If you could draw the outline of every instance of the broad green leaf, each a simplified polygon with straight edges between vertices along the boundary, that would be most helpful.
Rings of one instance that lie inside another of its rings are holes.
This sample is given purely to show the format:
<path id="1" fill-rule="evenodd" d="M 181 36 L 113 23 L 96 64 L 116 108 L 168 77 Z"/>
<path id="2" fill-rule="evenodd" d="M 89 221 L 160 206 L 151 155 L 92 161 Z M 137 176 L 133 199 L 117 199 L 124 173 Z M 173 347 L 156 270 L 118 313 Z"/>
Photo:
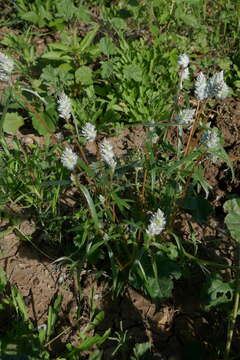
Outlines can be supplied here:
<path id="1" fill-rule="evenodd" d="M 93 83 L 92 76 L 92 71 L 89 67 L 85 66 L 81 66 L 75 73 L 76 81 L 78 83 L 82 83 L 84 85 L 91 85 Z"/>
<path id="2" fill-rule="evenodd" d="M 200 222 L 205 221 L 207 220 L 208 216 L 212 213 L 213 209 L 211 204 L 205 199 L 199 196 L 195 196 L 190 194 L 187 194 L 187 195 L 183 200 L 181 203 L 181 208 L 182 208 L 189 211 L 196 220 Z"/>
<path id="3" fill-rule="evenodd" d="M 38 14 L 33 11 L 28 11 L 30 12 L 27 12 L 21 15 L 21 17 L 22 19 L 27 21 L 30 22 L 31 22 L 36 25 L 38 24 L 39 18 Z"/>
<path id="4" fill-rule="evenodd" d="M 114 69 L 113 64 L 111 61 L 105 61 L 107 62 L 103 62 L 101 68 L 101 75 L 103 79 L 106 79 L 110 77 L 113 73 Z"/>
<path id="5" fill-rule="evenodd" d="M 196 17 L 190 14 L 182 14 L 181 19 L 185 24 L 189 26 L 196 27 L 198 26 L 198 21 Z"/>
<path id="6" fill-rule="evenodd" d="M 102 37 L 99 43 L 99 47 L 102 52 L 107 55 L 112 55 L 116 54 L 118 50 L 116 46 L 113 43 L 111 39 L 107 37 Z"/>
<path id="7" fill-rule="evenodd" d="M 118 29 L 126 30 L 127 29 L 127 25 L 125 21 L 122 18 L 118 17 L 114 17 L 116 18 L 112 18 L 110 21 L 113 26 Z"/>
<path id="8" fill-rule="evenodd" d="M 77 19 L 82 21 L 86 23 L 90 23 L 91 22 L 91 18 L 89 9 L 83 6 L 78 6 L 80 7 L 76 8 L 75 12 L 74 16 L 75 15 Z"/>
<path id="9" fill-rule="evenodd" d="M 125 65 L 123 69 L 123 73 L 125 78 L 129 80 L 131 79 L 136 81 L 137 82 L 141 82 L 142 80 L 142 71 L 139 65 L 135 65 L 134 64 L 130 65 Z"/>
<path id="10" fill-rule="evenodd" d="M 44 112 L 36 114 L 37 113 L 31 114 L 32 122 L 34 129 L 37 130 L 40 135 L 46 135 L 55 131 L 56 126 L 55 119 L 53 119 L 45 112 L 46 113 L 42 113 Z"/>
<path id="11" fill-rule="evenodd" d="M 224 207 L 224 211 L 228 213 L 228 214 L 225 218 L 225 222 L 231 235 L 233 239 L 240 243 L 240 198 L 233 198 L 235 199 L 228 200 L 225 202 Z"/>
<path id="12" fill-rule="evenodd" d="M 75 13 L 76 8 L 72 0 L 60 0 L 56 2 L 57 9 L 58 11 L 57 15 L 62 18 L 66 21 L 70 21 L 73 17 Z"/>
<path id="13" fill-rule="evenodd" d="M 5 116 L 3 126 L 3 130 L 7 133 L 11 134 L 15 134 L 20 127 L 24 125 L 24 120 L 21 116 L 14 112 L 15 113 L 7 113 Z"/>
<path id="14" fill-rule="evenodd" d="M 230 302 L 232 300 L 235 287 L 233 279 L 227 282 L 224 282 L 219 275 L 213 275 L 205 284 L 202 290 L 202 295 L 205 303 L 205 307 L 207 311 L 208 310 L 215 306 L 226 303 Z"/>
<path id="15" fill-rule="evenodd" d="M 143 291 L 155 301 L 159 302 L 171 296 L 174 284 L 173 279 L 178 279 L 181 277 L 181 273 L 179 265 L 175 261 L 171 261 L 161 250 L 155 253 L 149 254 L 145 251 L 141 257 L 135 263 L 132 269 L 130 276 L 130 284 L 135 288 Z"/>

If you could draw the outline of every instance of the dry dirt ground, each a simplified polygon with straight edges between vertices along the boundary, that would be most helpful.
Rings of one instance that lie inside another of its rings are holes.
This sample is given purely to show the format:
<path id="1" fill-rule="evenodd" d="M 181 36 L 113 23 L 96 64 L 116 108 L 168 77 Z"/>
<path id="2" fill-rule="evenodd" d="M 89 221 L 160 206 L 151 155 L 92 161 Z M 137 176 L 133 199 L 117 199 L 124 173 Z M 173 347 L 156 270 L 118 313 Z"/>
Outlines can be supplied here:
<path id="1" fill-rule="evenodd" d="M 98 329 L 99 334 L 111 327 L 113 336 L 115 331 L 119 331 L 121 321 L 123 330 L 127 330 L 128 338 L 128 347 L 119 355 L 115 355 L 115 359 L 129 359 L 129 351 L 135 344 L 150 341 L 153 345 L 153 359 L 180 360 L 188 360 L 194 354 L 194 359 L 215 359 L 215 345 L 225 342 L 227 321 L 226 313 L 213 310 L 208 312 L 203 310 L 200 303 L 200 291 L 205 278 L 205 273 L 193 266 L 190 280 L 180 280 L 176 282 L 173 297 L 157 307 L 143 296 L 132 289 L 128 288 L 119 299 L 113 301 L 104 282 L 95 281 L 94 272 L 82 271 L 82 278 L 83 298 L 79 304 L 76 275 L 70 273 L 68 267 L 59 265 L 54 254 L 50 250 L 47 255 L 31 243 L 22 241 L 16 232 L 11 232 L 0 237 L 0 265 L 6 273 L 10 284 L 15 284 L 23 296 L 30 317 L 36 326 L 46 323 L 48 307 L 58 293 L 62 293 L 63 297 L 60 318 L 55 332 L 59 333 L 65 329 L 69 329 L 52 347 L 56 354 L 65 347 L 65 343 L 69 341 L 77 344 L 79 340 L 76 334 L 88 324 L 92 296 L 98 309 L 105 311 L 105 319 Z M 199 224 L 191 220 L 191 217 L 182 219 L 179 224 L 179 229 L 183 237 L 188 237 L 190 231 L 187 220 L 191 221 L 196 234 L 196 240 L 200 245 L 200 252 L 203 258 L 231 265 L 234 264 L 234 246 L 224 226 L 224 214 L 221 207 L 226 199 L 226 194 L 234 193 L 239 194 L 240 186 L 240 158 L 240 104 L 234 100 L 226 100 L 223 105 L 217 107 L 211 115 L 213 125 L 221 130 L 225 139 L 225 148 L 233 162 L 236 174 L 236 181 L 232 181 L 230 174 L 222 163 L 214 164 L 209 161 L 205 163 L 205 174 L 213 188 L 211 196 L 216 207 L 216 214 L 209 219 L 208 225 Z M 120 155 L 124 154 L 125 148 L 131 148 L 132 144 L 141 148 L 144 131 L 141 127 L 131 133 L 127 130 L 117 138 L 112 138 L 115 150 Z M 31 235 L 35 230 L 34 225 L 28 220 L 23 220 L 18 229 L 23 235 Z M 104 345 L 104 359 L 112 359 L 111 355 L 116 346 L 113 340 Z M 232 348 L 237 352 L 240 350 L 238 325 Z M 90 147 L 88 150 L 91 156 L 96 156 L 96 149 Z M 6 229 L 7 223 L 1 222 L 1 231 Z M 229 272 L 224 275 L 230 279 L 233 274 Z M 80 304 L 80 315 L 76 316 Z"/>

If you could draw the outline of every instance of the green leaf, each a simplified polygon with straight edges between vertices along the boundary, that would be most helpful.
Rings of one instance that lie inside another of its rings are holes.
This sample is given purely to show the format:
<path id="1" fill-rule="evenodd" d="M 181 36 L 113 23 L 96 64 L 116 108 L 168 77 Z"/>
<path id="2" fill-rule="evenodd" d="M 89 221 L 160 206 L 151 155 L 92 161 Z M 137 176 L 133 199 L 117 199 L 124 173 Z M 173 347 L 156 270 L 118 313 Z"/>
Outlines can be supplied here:
<path id="1" fill-rule="evenodd" d="M 91 85 L 93 83 L 92 76 L 92 71 L 89 67 L 85 66 L 81 66 L 75 73 L 76 81 L 78 83 L 82 83 L 84 85 Z"/>
<path id="2" fill-rule="evenodd" d="M 209 215 L 212 213 L 213 209 L 212 205 L 205 199 L 199 196 L 195 196 L 191 194 L 187 194 L 186 196 L 181 203 L 181 207 L 186 210 L 190 212 L 195 219 L 199 222 L 206 221 Z"/>
<path id="3" fill-rule="evenodd" d="M 240 198 L 233 198 L 235 199 L 228 200 L 225 202 L 224 207 L 224 211 L 228 213 L 228 214 L 225 218 L 225 222 L 231 235 L 233 239 L 240 243 Z"/>
<path id="4" fill-rule="evenodd" d="M 86 49 L 87 48 L 89 47 L 92 42 L 98 31 L 99 27 L 98 25 L 95 25 L 93 29 L 87 34 L 81 42 L 79 46 L 79 48 L 80 52 L 84 52 Z"/>
<path id="5" fill-rule="evenodd" d="M 185 24 L 189 26 L 196 27 L 199 25 L 196 17 L 190 14 L 182 14 L 181 19 Z"/>
<path id="6" fill-rule="evenodd" d="M 56 50 L 69 51 L 70 51 L 71 47 L 68 45 L 66 45 L 60 42 L 53 42 L 55 43 L 51 43 L 48 45 L 50 49 Z"/>
<path id="7" fill-rule="evenodd" d="M 80 7 L 76 8 L 75 15 L 77 19 L 82 21 L 86 23 L 90 23 L 91 22 L 91 18 L 89 9 L 83 6 L 78 6 Z"/>
<path id="8" fill-rule="evenodd" d="M 111 39 L 107 37 L 102 37 L 99 43 L 99 47 L 102 52 L 107 55 L 113 55 L 117 53 L 117 48 L 113 43 Z"/>
<path id="9" fill-rule="evenodd" d="M 36 25 L 38 24 L 39 18 L 38 13 L 37 15 L 34 11 L 31 11 L 27 12 L 21 15 L 21 18 L 26 21 L 31 22 Z"/>
<path id="10" fill-rule="evenodd" d="M 151 297 L 153 301 L 157 301 L 158 302 L 170 297 L 172 293 L 174 283 L 173 282 L 173 278 L 178 279 L 181 277 L 181 273 L 179 265 L 175 261 L 171 261 L 162 251 L 158 251 L 155 253 L 147 253 L 147 251 L 144 251 L 143 255 L 136 261 L 132 269 L 130 276 L 130 284 L 136 289 L 144 291 L 147 295 Z"/>
<path id="11" fill-rule="evenodd" d="M 215 154 L 224 161 L 225 161 L 229 168 L 230 168 L 232 176 L 233 181 L 235 178 L 234 170 L 232 161 L 231 160 L 227 153 L 223 147 L 219 147 L 221 148 L 214 150 L 216 151 L 212 151 L 213 154 Z"/>
<path id="12" fill-rule="evenodd" d="M 71 358 L 73 354 L 78 354 L 83 351 L 85 351 L 91 348 L 95 345 L 100 345 L 104 342 L 106 341 L 110 334 L 111 330 L 112 329 L 108 329 L 103 335 L 104 336 L 101 336 L 97 334 L 91 337 L 86 339 L 83 343 L 75 347 L 74 348 L 67 356 L 67 358 Z"/>
<path id="13" fill-rule="evenodd" d="M 14 285 L 12 288 L 11 286 L 11 293 L 14 304 L 16 311 L 19 311 L 22 316 L 25 322 L 26 321 L 28 320 L 28 315 L 26 307 L 22 296 L 18 290 Z"/>
<path id="14" fill-rule="evenodd" d="M 202 290 L 202 294 L 204 301 L 206 310 L 208 310 L 215 306 L 226 303 L 230 302 L 232 300 L 235 287 L 234 284 L 234 280 L 231 280 L 227 282 L 224 282 L 218 274 L 214 274 L 205 284 Z"/>
<path id="15" fill-rule="evenodd" d="M 31 114 L 32 122 L 34 129 L 37 130 L 40 135 L 46 135 L 55 131 L 55 120 L 54 120 L 45 112 L 46 113 L 43 112 L 36 114 L 37 113 Z"/>
<path id="16" fill-rule="evenodd" d="M 20 127 L 24 125 L 24 120 L 22 116 L 18 115 L 18 113 L 6 113 L 4 120 L 3 126 L 3 130 L 7 133 L 11 134 L 15 134 Z"/>
<path id="17" fill-rule="evenodd" d="M 147 343 L 136 344 L 133 350 L 134 353 L 134 357 L 131 357 L 131 360 L 149 360 L 153 357 L 152 356 L 150 349 L 151 351 L 152 344 L 149 342 L 145 342 Z"/>
<path id="18" fill-rule="evenodd" d="M 101 68 L 101 75 L 103 79 L 107 79 L 112 75 L 114 70 L 113 63 L 110 61 L 105 61 L 107 62 L 103 62 Z"/>
<path id="19" fill-rule="evenodd" d="M 97 327 L 104 319 L 104 311 L 99 312 L 96 316 L 95 316 L 93 321 L 91 323 L 90 327 L 93 329 Z"/>
<path id="20" fill-rule="evenodd" d="M 135 65 L 134 64 L 130 65 L 125 65 L 123 69 L 123 73 L 125 78 L 129 80 L 131 79 L 136 81 L 137 82 L 141 82 L 142 80 L 142 71 L 139 65 Z"/>
<path id="21" fill-rule="evenodd" d="M 112 18 L 110 21 L 113 26 L 118 29 L 125 30 L 127 29 L 127 25 L 125 21 L 122 18 L 118 17 L 114 17 L 116 18 Z"/>
<path id="22" fill-rule="evenodd" d="M 72 60 L 72 58 L 64 53 L 63 51 L 48 51 L 42 55 L 43 60 L 44 59 L 53 60 L 61 61 L 63 60 L 68 61 Z"/>
<path id="23" fill-rule="evenodd" d="M 74 5 L 72 0 L 59 0 L 61 1 L 57 1 L 56 4 L 58 11 L 57 15 L 60 17 L 61 17 L 66 21 L 70 21 L 73 17 L 75 13 L 76 9 L 76 8 Z"/>
<path id="24" fill-rule="evenodd" d="M 90 194 L 87 188 L 83 185 L 80 184 L 78 185 L 80 189 L 85 197 L 89 207 L 90 212 L 94 222 L 96 229 L 101 229 L 101 223 L 99 221 L 96 210 L 94 203 Z"/>
<path id="25" fill-rule="evenodd" d="M 2 268 L 0 266 L 0 295 L 1 293 L 5 287 L 7 283 L 7 280 L 6 275 Z"/>

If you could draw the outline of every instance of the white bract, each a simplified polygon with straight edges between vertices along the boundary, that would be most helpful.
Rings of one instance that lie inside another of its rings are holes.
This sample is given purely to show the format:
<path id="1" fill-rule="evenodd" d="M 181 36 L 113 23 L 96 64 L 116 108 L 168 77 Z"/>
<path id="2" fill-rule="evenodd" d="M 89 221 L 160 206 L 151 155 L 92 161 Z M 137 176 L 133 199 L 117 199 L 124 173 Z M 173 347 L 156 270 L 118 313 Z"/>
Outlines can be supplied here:
<path id="1" fill-rule="evenodd" d="M 229 89 L 223 78 L 223 71 L 214 74 L 208 81 L 202 72 L 200 72 L 196 80 L 195 85 L 195 96 L 198 100 L 202 100 L 208 98 L 214 98 L 214 97 L 221 100 L 225 99 L 228 95 Z"/>
<path id="2" fill-rule="evenodd" d="M 188 79 L 189 77 L 189 71 L 188 66 L 190 61 L 188 56 L 185 54 L 178 56 L 178 63 L 181 68 L 180 73 L 180 83 L 179 85 L 180 91 L 183 87 L 183 81 Z"/>
<path id="3" fill-rule="evenodd" d="M 95 141 L 97 134 L 97 132 L 95 126 L 90 123 L 87 122 L 82 129 L 82 135 L 87 141 L 91 141 L 91 142 Z"/>
<path id="4" fill-rule="evenodd" d="M 178 57 L 178 62 L 179 66 L 181 66 L 183 68 L 187 68 L 189 64 L 190 60 L 188 56 L 189 55 L 183 54 Z"/>
<path id="5" fill-rule="evenodd" d="M 222 100 L 226 98 L 228 94 L 228 87 L 224 81 L 223 75 L 223 71 L 222 71 L 215 74 L 209 79 L 208 84 L 208 91 L 209 97 L 215 97 L 218 99 Z"/>
<path id="6" fill-rule="evenodd" d="M 60 132 L 59 132 L 55 134 L 56 138 L 60 141 L 63 141 L 64 139 L 64 137 L 62 133 Z"/>
<path id="7" fill-rule="evenodd" d="M 104 204 L 106 200 L 106 198 L 102 195 L 100 193 L 99 198 L 99 199 L 102 205 L 104 205 Z"/>
<path id="8" fill-rule="evenodd" d="M 218 134 L 217 131 L 211 130 L 210 129 L 207 133 L 206 146 L 207 146 L 209 150 L 213 150 L 219 148 L 220 144 L 220 139 Z"/>
<path id="9" fill-rule="evenodd" d="M 179 114 L 176 116 L 176 120 L 181 124 L 188 124 L 192 122 L 193 120 L 193 116 L 194 118 L 195 112 L 197 110 L 193 109 L 184 109 L 186 110 L 181 110 Z"/>
<path id="10" fill-rule="evenodd" d="M 158 235 L 162 232 L 165 227 L 166 223 L 166 220 L 164 214 L 161 209 L 158 209 L 156 213 L 152 215 L 152 217 L 150 223 L 146 232 L 149 236 L 153 236 Z"/>
<path id="11" fill-rule="evenodd" d="M 115 162 L 114 157 L 113 147 L 111 143 L 105 138 L 100 145 L 100 149 L 101 155 L 103 159 L 111 168 L 115 168 L 116 164 L 116 160 Z"/>
<path id="12" fill-rule="evenodd" d="M 186 69 L 185 67 L 182 71 L 181 76 L 182 81 L 190 79 L 189 78 L 189 71 L 188 66 Z"/>
<path id="13" fill-rule="evenodd" d="M 62 92 L 59 98 L 58 103 L 59 104 L 58 107 L 59 116 L 65 119 L 65 120 L 69 120 L 71 116 L 72 107 L 71 105 L 71 101 L 69 97 L 63 92 Z"/>
<path id="14" fill-rule="evenodd" d="M 70 148 L 66 148 L 61 157 L 61 161 L 64 167 L 65 167 L 69 170 L 73 170 L 75 167 L 77 163 L 78 158 L 77 154 L 74 153 Z"/>
<path id="15" fill-rule="evenodd" d="M 2 53 L 0 53 L 0 81 L 9 81 L 9 78 L 13 70 L 14 66 L 14 62 L 6 55 Z"/>
<path id="16" fill-rule="evenodd" d="M 202 100 L 208 97 L 207 88 L 207 80 L 205 76 L 202 72 L 200 72 L 197 77 L 195 84 L 195 93 L 194 91 L 195 96 L 198 100 Z"/>

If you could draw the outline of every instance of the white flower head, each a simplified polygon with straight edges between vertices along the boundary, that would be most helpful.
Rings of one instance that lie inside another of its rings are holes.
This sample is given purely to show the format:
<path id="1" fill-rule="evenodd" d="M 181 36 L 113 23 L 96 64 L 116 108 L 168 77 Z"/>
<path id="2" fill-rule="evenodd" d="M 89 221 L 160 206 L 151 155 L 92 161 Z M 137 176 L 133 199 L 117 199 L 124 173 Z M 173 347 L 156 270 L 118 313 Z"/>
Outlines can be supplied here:
<path id="1" fill-rule="evenodd" d="M 71 116 L 72 108 L 71 101 L 69 97 L 63 92 L 62 92 L 59 98 L 58 103 L 59 104 L 58 107 L 59 116 L 65 119 L 65 120 L 69 120 Z"/>
<path id="2" fill-rule="evenodd" d="M 211 78 L 207 80 L 205 76 L 201 73 L 200 72 L 195 83 L 195 96 L 198 100 L 202 100 L 208 98 L 216 98 L 221 100 L 225 99 L 228 95 L 229 91 L 229 89 L 223 78 L 223 71 L 216 73 L 211 77 Z"/>
<path id="3" fill-rule="evenodd" d="M 208 130 L 207 134 L 206 135 L 206 145 L 210 151 L 215 149 L 219 148 L 220 144 L 220 139 L 218 134 L 216 130 Z"/>
<path id="4" fill-rule="evenodd" d="M 178 59 L 178 65 L 183 68 L 184 68 L 184 69 L 188 67 L 190 60 L 188 56 L 189 55 L 183 54 L 179 56 Z"/>
<path id="5" fill-rule="evenodd" d="M 66 148 L 61 157 L 61 161 L 64 167 L 65 167 L 69 170 L 73 170 L 75 167 L 77 163 L 78 158 L 77 154 L 74 153 L 70 148 Z"/>
<path id="6" fill-rule="evenodd" d="M 0 81 L 9 81 L 9 78 L 12 72 L 14 67 L 14 63 L 12 59 L 11 59 L 6 55 L 2 53 L 0 53 Z"/>
<path id="7" fill-rule="evenodd" d="M 189 67 L 185 68 L 182 70 L 181 77 L 182 81 L 190 79 L 189 78 L 189 68 L 187 68 Z"/>
<path id="8" fill-rule="evenodd" d="M 181 110 L 179 114 L 176 116 L 176 120 L 181 124 L 188 124 L 192 122 L 193 120 L 193 116 L 194 118 L 195 112 L 197 110 L 193 109 L 184 109 L 186 110 Z"/>
<path id="9" fill-rule="evenodd" d="M 213 75 L 208 81 L 208 91 L 209 97 L 215 97 L 218 99 L 222 100 L 226 98 L 228 94 L 228 87 L 224 81 L 224 78 L 223 71 L 222 71 Z"/>
<path id="10" fill-rule="evenodd" d="M 114 156 L 113 147 L 111 143 L 105 138 L 104 139 L 100 145 L 100 149 L 101 155 L 103 159 L 110 167 L 114 169 L 116 165 L 116 161 L 114 160 Z"/>
<path id="11" fill-rule="evenodd" d="M 91 141 L 91 142 L 95 141 L 97 134 L 97 132 L 95 126 L 90 123 L 87 122 L 82 129 L 82 135 L 87 141 Z"/>
<path id="12" fill-rule="evenodd" d="M 55 134 L 55 135 L 58 140 L 59 141 L 63 141 L 64 139 L 64 137 L 62 133 L 60 132 L 56 133 Z"/>
<path id="13" fill-rule="evenodd" d="M 146 232 L 149 236 L 153 236 L 158 235 L 162 232 L 165 227 L 166 223 L 166 219 L 161 209 L 158 209 L 156 213 L 152 215 L 152 217 L 150 223 Z"/>
<path id="14" fill-rule="evenodd" d="M 102 205 L 104 205 L 104 204 L 106 200 L 106 198 L 102 195 L 100 193 L 99 198 L 99 199 Z"/>
<path id="15" fill-rule="evenodd" d="M 195 82 L 195 90 L 194 92 L 195 96 L 198 100 L 202 100 L 208 97 L 207 84 L 207 80 L 205 76 L 202 72 L 200 72 L 197 77 L 196 81 Z"/>
<path id="16" fill-rule="evenodd" d="M 189 79 L 189 69 L 187 65 L 185 64 L 188 64 L 186 60 L 184 64 L 184 61 L 182 61 L 183 65 L 181 66 L 180 75 L 179 73 L 180 77 L 180 86 L 179 84 L 180 90 L 183 88 L 183 81 Z M 184 56 L 183 54 L 182 56 Z"/>

